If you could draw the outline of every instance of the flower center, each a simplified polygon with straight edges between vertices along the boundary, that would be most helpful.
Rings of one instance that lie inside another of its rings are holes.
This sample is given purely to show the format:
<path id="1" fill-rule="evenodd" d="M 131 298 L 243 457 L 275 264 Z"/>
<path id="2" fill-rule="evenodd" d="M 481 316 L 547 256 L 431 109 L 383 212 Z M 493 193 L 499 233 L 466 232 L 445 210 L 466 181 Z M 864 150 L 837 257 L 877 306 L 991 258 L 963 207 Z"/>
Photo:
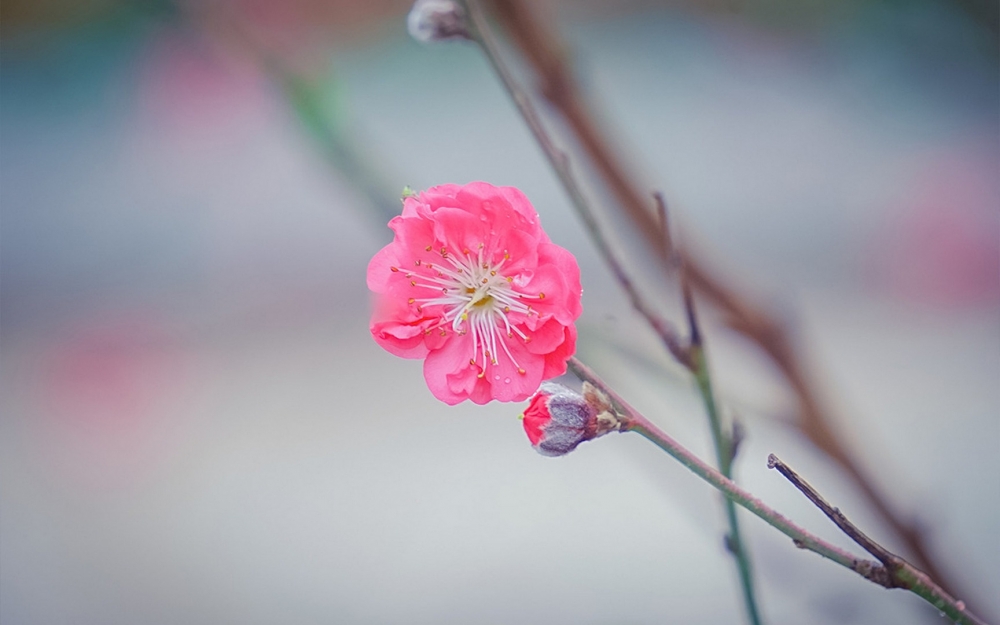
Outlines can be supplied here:
<path id="1" fill-rule="evenodd" d="M 487 292 L 485 292 L 472 299 L 471 306 L 475 307 L 479 307 L 488 305 L 492 303 L 495 299 Z"/>
<path id="2" fill-rule="evenodd" d="M 525 373 L 511 353 L 507 340 L 514 340 L 515 335 L 527 343 L 531 338 L 511 322 L 510 315 L 516 313 L 527 315 L 536 314 L 522 299 L 542 299 L 545 294 L 529 295 L 520 292 L 513 287 L 513 278 L 501 275 L 500 270 L 511 257 L 507 253 L 496 263 L 484 260 L 482 243 L 476 256 L 466 250 L 457 258 L 442 248 L 442 259 L 451 265 L 424 263 L 420 275 L 406 273 L 412 287 L 440 291 L 436 297 L 410 298 L 410 304 L 417 303 L 421 309 L 434 306 L 442 306 L 441 322 L 432 329 L 449 327 L 460 335 L 472 334 L 470 365 L 479 369 L 479 376 L 483 378 L 487 366 L 498 364 L 498 354 L 502 351 L 521 374 Z"/>

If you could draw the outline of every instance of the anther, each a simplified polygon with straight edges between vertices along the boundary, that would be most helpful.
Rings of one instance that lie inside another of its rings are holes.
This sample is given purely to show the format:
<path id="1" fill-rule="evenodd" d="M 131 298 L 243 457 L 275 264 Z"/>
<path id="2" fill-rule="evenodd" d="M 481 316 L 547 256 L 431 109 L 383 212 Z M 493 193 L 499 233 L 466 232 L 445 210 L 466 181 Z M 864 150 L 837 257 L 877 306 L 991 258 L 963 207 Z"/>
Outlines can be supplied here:
<path id="1" fill-rule="evenodd" d="M 416 259 L 415 261 L 415 265 L 418 266 L 422 265 L 421 264 L 421 260 L 420 259 Z"/>
<path id="2" fill-rule="evenodd" d="M 397 272 L 400 270 L 396 267 L 393 266 L 389 269 L 393 272 Z"/>
<path id="3" fill-rule="evenodd" d="M 518 368 L 518 373 L 522 375 L 526 374 L 526 370 L 522 368 Z"/>
<path id="4" fill-rule="evenodd" d="M 545 297 L 545 296 L 544 292 L 540 292 L 538 297 L 540 298 L 538 299 L 544 299 Z"/>
<path id="5" fill-rule="evenodd" d="M 411 304 L 415 303 L 415 299 L 413 298 L 409 298 L 408 301 L 409 304 Z"/>
<path id="6" fill-rule="evenodd" d="M 432 249 L 432 245 L 428 245 L 427 247 L 426 245 L 425 251 L 426 251 L 430 252 Z"/>
<path id="7" fill-rule="evenodd" d="M 497 275 L 497 271 L 493 270 L 490 273 L 491 276 L 495 276 Z"/>

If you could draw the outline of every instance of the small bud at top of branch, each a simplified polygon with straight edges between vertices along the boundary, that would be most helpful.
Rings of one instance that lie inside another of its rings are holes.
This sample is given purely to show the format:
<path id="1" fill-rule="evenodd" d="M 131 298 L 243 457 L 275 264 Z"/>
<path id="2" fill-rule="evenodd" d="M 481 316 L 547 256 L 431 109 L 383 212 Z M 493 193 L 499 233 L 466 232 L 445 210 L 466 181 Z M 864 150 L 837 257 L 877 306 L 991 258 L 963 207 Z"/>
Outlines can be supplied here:
<path id="1" fill-rule="evenodd" d="M 408 31 L 413 38 L 423 43 L 456 39 L 470 39 L 465 13 L 461 6 L 452 0 L 417 0 L 408 15 L 407 22 Z"/>

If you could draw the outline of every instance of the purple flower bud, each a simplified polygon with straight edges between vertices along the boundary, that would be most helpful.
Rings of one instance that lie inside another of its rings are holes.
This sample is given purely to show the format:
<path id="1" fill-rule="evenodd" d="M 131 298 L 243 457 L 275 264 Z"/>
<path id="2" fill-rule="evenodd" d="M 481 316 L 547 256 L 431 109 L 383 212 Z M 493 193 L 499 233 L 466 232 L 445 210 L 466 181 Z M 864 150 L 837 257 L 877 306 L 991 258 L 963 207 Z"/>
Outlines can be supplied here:
<path id="1" fill-rule="evenodd" d="M 407 19 L 407 25 L 410 35 L 418 41 L 425 43 L 455 39 L 470 39 L 464 12 L 461 6 L 453 0 L 417 0 L 412 7 Z"/>
<path id="2" fill-rule="evenodd" d="M 542 384 L 540 389 L 531 399 L 528 407 L 522 416 L 526 433 L 533 446 L 539 453 L 549 456 L 560 456 L 572 451 L 580 443 L 595 437 L 597 433 L 597 411 L 583 396 L 561 385 L 547 382 Z"/>

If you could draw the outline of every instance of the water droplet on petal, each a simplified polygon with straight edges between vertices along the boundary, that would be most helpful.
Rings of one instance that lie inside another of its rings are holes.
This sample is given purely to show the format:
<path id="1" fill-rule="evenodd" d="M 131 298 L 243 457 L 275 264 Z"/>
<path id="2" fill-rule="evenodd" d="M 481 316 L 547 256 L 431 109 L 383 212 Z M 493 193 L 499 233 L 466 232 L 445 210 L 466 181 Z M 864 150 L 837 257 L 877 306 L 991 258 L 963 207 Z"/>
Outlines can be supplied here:
<path id="1" fill-rule="evenodd" d="M 508 377 L 504 379 L 504 382 L 507 384 L 511 383 L 511 378 Z"/>
<path id="2" fill-rule="evenodd" d="M 495 380 L 500 380 L 500 375 L 496 375 L 495 378 Z"/>

